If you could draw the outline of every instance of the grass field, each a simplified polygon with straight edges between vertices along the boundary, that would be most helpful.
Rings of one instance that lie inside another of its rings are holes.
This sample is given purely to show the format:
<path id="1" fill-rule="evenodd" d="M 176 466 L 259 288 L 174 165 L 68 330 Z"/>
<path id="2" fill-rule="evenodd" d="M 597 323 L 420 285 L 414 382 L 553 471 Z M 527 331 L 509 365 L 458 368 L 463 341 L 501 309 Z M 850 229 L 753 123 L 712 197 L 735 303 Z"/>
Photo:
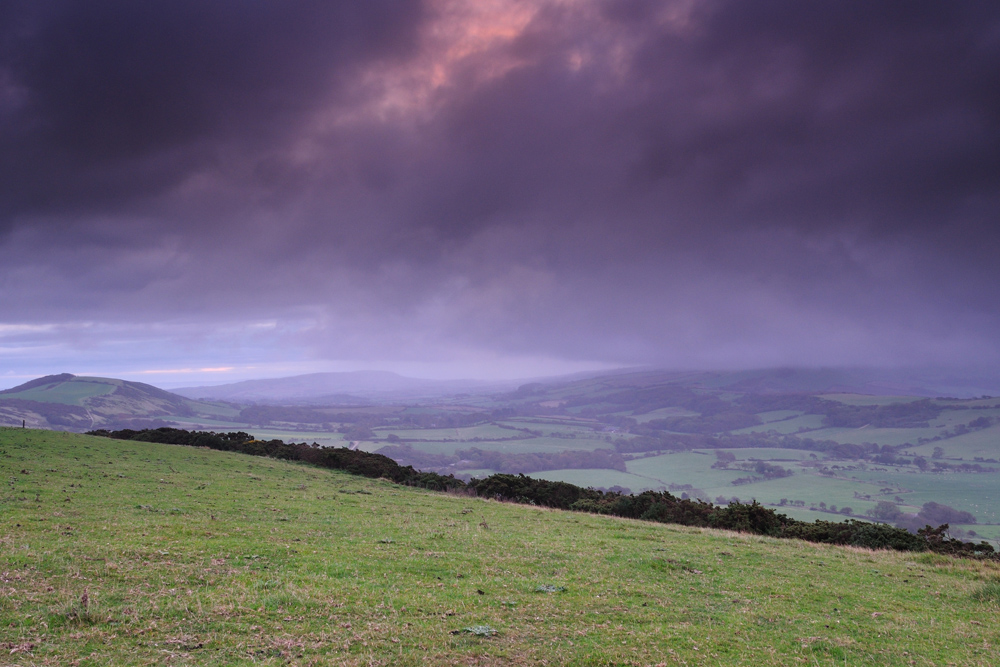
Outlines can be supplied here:
<path id="1" fill-rule="evenodd" d="M 414 490 L 301 465 L 199 449 L 107 440 L 52 432 L 1 429 L 0 474 L 5 481 L 0 516 L 0 662 L 12 665 L 260 664 L 265 665 L 543 665 L 996 665 L 998 597 L 988 585 L 1000 575 L 998 566 L 935 556 L 849 549 L 539 509 Z"/>
<path id="2" fill-rule="evenodd" d="M 831 440 L 835 442 L 847 444 L 856 444 L 873 443 L 879 445 L 899 446 L 907 443 L 916 446 L 920 438 L 930 438 L 938 436 L 946 429 L 942 428 L 860 428 L 832 427 L 806 432 L 801 436 L 817 440 Z M 943 441 L 935 444 L 944 446 Z"/>
<path id="3" fill-rule="evenodd" d="M 780 462 L 809 460 L 813 459 L 822 460 L 827 458 L 822 452 L 812 452 L 805 450 L 778 448 L 736 448 L 738 449 L 723 450 L 730 452 L 740 461 L 755 459 L 760 460 Z M 714 450 L 694 450 L 695 453 L 710 456 L 714 462 Z"/>
<path id="4" fill-rule="evenodd" d="M 665 490 L 666 486 L 659 480 L 635 474 L 605 469 L 565 469 L 538 472 L 529 474 L 528 476 L 553 481 L 564 481 L 584 488 L 593 487 L 609 488 L 613 486 L 619 486 L 630 489 L 634 494 L 647 490 Z"/>
<path id="5" fill-rule="evenodd" d="M 776 410 L 756 414 L 761 420 L 761 421 L 766 423 L 786 420 L 795 417 L 804 415 L 802 411 L 794 410 Z"/>
<path id="6" fill-rule="evenodd" d="M 886 396 L 862 394 L 854 394 L 832 393 L 830 394 L 821 394 L 820 397 L 824 399 L 840 402 L 847 405 L 863 406 L 882 405 L 890 405 L 902 403 L 910 403 L 921 399 L 920 397 L 910 396 Z"/>
<path id="7" fill-rule="evenodd" d="M 486 439 L 501 439 L 522 437 L 526 435 L 523 431 L 502 428 L 493 424 L 483 424 L 474 426 L 454 428 L 404 429 L 389 427 L 381 427 L 375 430 L 380 438 L 393 434 L 404 440 L 433 441 L 458 440 L 467 441 L 475 438 Z"/>
<path id="8" fill-rule="evenodd" d="M 824 417 L 821 415 L 801 415 L 788 418 L 766 422 L 766 423 L 732 431 L 734 434 L 774 431 L 781 434 L 793 434 L 797 433 L 801 430 L 816 430 L 823 427 Z M 804 433 L 805 437 L 813 437 L 811 433 Z"/>
<path id="9" fill-rule="evenodd" d="M 928 501 L 938 502 L 972 513 L 980 522 L 1000 523 L 1000 473 L 980 474 L 947 473 L 939 474 L 916 474 L 892 471 L 885 472 L 877 471 L 853 471 L 849 473 L 863 480 L 897 485 L 911 492 L 902 495 L 906 503 L 918 507 Z"/>
<path id="10" fill-rule="evenodd" d="M 415 450 L 431 454 L 453 455 L 456 451 L 475 448 L 512 454 L 535 453 L 553 453 L 569 450 L 592 450 L 602 448 L 609 448 L 608 443 L 602 439 L 564 438 L 542 438 L 496 442 L 483 441 L 479 442 L 406 442 Z M 384 441 L 360 443 L 363 448 L 369 451 L 374 451 L 390 443 Z"/>
<path id="11" fill-rule="evenodd" d="M 976 457 L 1000 459 L 1000 423 L 988 428 L 953 437 L 943 441 L 931 442 L 907 449 L 915 453 L 930 457 L 935 447 L 941 447 L 944 451 L 946 457 L 958 457 L 970 462 Z"/>
<path id="12" fill-rule="evenodd" d="M 674 484 L 690 484 L 702 488 L 730 485 L 731 481 L 747 473 L 735 470 L 718 470 L 710 468 L 716 460 L 714 455 L 703 455 L 692 451 L 631 460 L 626 465 L 628 472 L 659 480 L 665 485 Z"/>
<path id="13" fill-rule="evenodd" d="M 89 381 L 85 378 L 77 378 L 72 382 L 62 383 L 50 389 L 44 387 L 36 387 L 10 395 L 14 398 L 48 403 L 64 403 L 78 406 L 83 405 L 83 399 L 111 394 L 118 386 L 108 381 Z"/>

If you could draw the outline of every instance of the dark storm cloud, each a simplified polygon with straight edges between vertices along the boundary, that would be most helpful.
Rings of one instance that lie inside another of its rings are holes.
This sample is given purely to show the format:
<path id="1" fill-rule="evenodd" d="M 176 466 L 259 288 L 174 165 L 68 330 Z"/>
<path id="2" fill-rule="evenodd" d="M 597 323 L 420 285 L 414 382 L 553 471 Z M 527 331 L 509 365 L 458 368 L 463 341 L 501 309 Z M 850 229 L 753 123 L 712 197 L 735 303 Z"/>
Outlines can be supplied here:
<path id="1" fill-rule="evenodd" d="M 213 163 L 228 143 L 244 151 L 265 151 L 284 136 L 327 96 L 336 97 L 338 80 L 360 61 L 404 55 L 412 46 L 413 27 L 420 18 L 419 2 L 380 0 L 365 3 L 294 0 L 282 2 L 191 1 L 145 2 L 102 0 L 94 2 L 7 2 L 2 22 L 0 69 L 5 86 L 2 205 L 7 222 L 14 213 L 54 210 L 72 215 L 81 206 L 97 210 L 158 193 L 194 170 Z"/>
<path id="2" fill-rule="evenodd" d="M 270 344 L 307 351 L 316 358 L 439 359 L 462 354 L 531 355 L 628 363 L 727 365 L 998 360 L 993 332 L 1000 318 L 1000 10 L 990 3 L 858 2 L 517 2 L 492 4 L 376 2 L 77 2 L 7 3 L 0 10 L 0 227 L 6 230 L 0 279 L 10 321 L 175 322 L 194 341 L 203 328 L 277 319 Z"/>

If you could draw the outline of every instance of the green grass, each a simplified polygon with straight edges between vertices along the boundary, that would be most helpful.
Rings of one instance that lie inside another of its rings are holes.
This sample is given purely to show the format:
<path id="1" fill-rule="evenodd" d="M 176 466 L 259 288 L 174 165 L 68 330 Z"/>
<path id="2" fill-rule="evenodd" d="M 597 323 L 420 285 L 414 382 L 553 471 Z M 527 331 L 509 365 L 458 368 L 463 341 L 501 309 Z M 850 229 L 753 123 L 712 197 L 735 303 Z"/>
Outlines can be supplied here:
<path id="1" fill-rule="evenodd" d="M 82 406 L 85 399 L 109 394 L 116 390 L 117 385 L 106 381 L 100 382 L 78 377 L 70 381 L 59 384 L 50 389 L 44 387 L 36 387 L 13 394 L 7 394 L 3 397 L 49 403 L 61 403 L 78 406 Z"/>
<path id="2" fill-rule="evenodd" d="M 801 429 L 814 430 L 822 428 L 824 423 L 824 416 L 820 415 L 801 415 L 781 420 L 771 421 L 762 424 L 735 430 L 731 432 L 737 434 L 774 431 L 781 434 L 797 434 Z M 803 437 L 813 437 L 812 433 L 803 433 Z"/>
<path id="3" fill-rule="evenodd" d="M 919 507 L 928 501 L 932 501 L 948 505 L 957 509 L 971 512 L 980 522 L 1000 523 L 1000 473 L 971 474 L 959 473 L 924 474 L 919 475 L 891 470 L 885 471 L 852 471 L 848 474 L 863 480 L 870 480 L 878 483 L 885 482 L 903 487 L 912 492 L 901 494 L 907 504 Z"/>
<path id="4" fill-rule="evenodd" d="M 766 504 L 777 504 L 781 498 L 804 501 L 807 509 L 811 504 L 824 503 L 841 507 L 846 506 L 851 507 L 855 514 L 862 514 L 876 503 L 857 499 L 853 495 L 855 491 L 874 495 L 878 493 L 878 486 L 864 484 L 797 471 L 793 476 L 738 486 L 731 485 L 705 488 L 712 496 L 723 495 L 727 497 L 736 496 L 743 500 L 754 499 Z M 812 518 L 830 519 L 828 515 L 819 515 Z"/>
<path id="5" fill-rule="evenodd" d="M 383 438 L 390 434 L 394 434 L 405 440 L 445 441 L 450 440 L 470 441 L 474 438 L 489 439 L 501 439 L 521 437 L 527 435 L 522 431 L 501 428 L 492 424 L 483 424 L 475 426 L 451 428 L 403 429 L 388 427 L 380 427 L 375 430 L 379 437 Z"/>
<path id="6" fill-rule="evenodd" d="M 639 423 L 643 423 L 657 419 L 663 419 L 681 417 L 688 417 L 697 416 L 701 413 L 696 412 L 680 407 L 667 407 L 658 409 L 639 415 L 632 415 Z"/>
<path id="7" fill-rule="evenodd" d="M 819 397 L 827 400 L 836 401 L 848 405 L 862 406 L 881 405 L 890 405 L 904 403 L 910 403 L 922 399 L 921 397 L 911 396 L 884 396 L 861 394 L 854 394 L 832 393 L 830 394 L 823 394 Z"/>
<path id="8" fill-rule="evenodd" d="M 23 665 L 257 664 L 262 665 L 544 665 L 946 665 L 996 665 L 996 626 L 998 566 L 931 555 L 874 552 L 554 511 L 415 490 L 296 464 L 191 448 L 109 440 L 44 431 L 0 429 L 0 663 Z"/>
<path id="9" fill-rule="evenodd" d="M 542 438 L 496 442 L 483 441 L 479 442 L 406 442 L 415 450 L 431 454 L 453 455 L 456 451 L 477 448 L 488 451 L 497 451 L 512 454 L 535 453 L 555 453 L 567 450 L 592 450 L 602 448 L 612 448 L 611 444 L 602 439 L 564 438 Z M 368 451 L 376 451 L 380 448 L 391 443 L 381 440 L 373 443 L 361 443 L 362 447 Z"/>
<path id="10" fill-rule="evenodd" d="M 243 426 L 236 430 L 246 431 L 253 434 L 258 440 L 267 440 L 276 439 L 288 442 L 304 442 L 311 443 L 316 442 L 321 445 L 339 447 L 346 445 L 343 434 L 335 432 L 324 431 L 315 429 L 308 429 L 300 430 L 264 427 L 260 428 Z M 384 442 L 377 446 L 384 446 Z"/>
<path id="11" fill-rule="evenodd" d="M 658 480 L 665 486 L 672 484 L 690 484 L 699 488 L 726 486 L 733 489 L 738 488 L 729 486 L 731 481 L 748 473 L 735 470 L 718 470 L 710 468 L 716 460 L 715 455 L 704 455 L 691 452 L 683 452 L 631 460 L 626 465 L 628 472 Z"/>
<path id="12" fill-rule="evenodd" d="M 959 457 L 972 464 L 974 457 L 1000 459 L 1000 424 L 983 429 L 975 431 L 962 435 L 909 448 L 907 450 L 930 458 L 935 447 L 941 447 L 944 451 L 946 457 Z M 995 463 L 992 467 L 998 467 Z"/>
<path id="13" fill-rule="evenodd" d="M 755 459 L 778 462 L 801 461 L 817 459 L 822 460 L 827 458 L 823 452 L 813 452 L 806 450 L 779 448 L 736 448 L 736 449 L 723 450 L 731 453 L 739 460 Z M 714 462 L 714 450 L 694 450 L 695 452 L 710 456 Z"/>
<path id="14" fill-rule="evenodd" d="M 801 411 L 797 410 L 775 410 L 756 414 L 764 423 L 787 420 L 805 414 Z"/>
<path id="15" fill-rule="evenodd" d="M 531 473 L 527 476 L 546 480 L 567 482 L 584 488 L 593 487 L 599 487 L 608 488 L 612 486 L 620 486 L 630 489 L 635 493 L 647 490 L 665 490 L 666 486 L 658 480 L 629 473 L 605 469 L 565 469 L 561 470 L 553 470 Z"/>
<path id="16" fill-rule="evenodd" d="M 846 444 L 855 444 L 874 443 L 880 445 L 898 446 L 909 443 L 916 446 L 920 438 L 931 438 L 939 435 L 946 429 L 942 428 L 861 428 L 832 427 L 808 432 L 800 435 L 816 440 L 831 440 L 835 442 Z"/>

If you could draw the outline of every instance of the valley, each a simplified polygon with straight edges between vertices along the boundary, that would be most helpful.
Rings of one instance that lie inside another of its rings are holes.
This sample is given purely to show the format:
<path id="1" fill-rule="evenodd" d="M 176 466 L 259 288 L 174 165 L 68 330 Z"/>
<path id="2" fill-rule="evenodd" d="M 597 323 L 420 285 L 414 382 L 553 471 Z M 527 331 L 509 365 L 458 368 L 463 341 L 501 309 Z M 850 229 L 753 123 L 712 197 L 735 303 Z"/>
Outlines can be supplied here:
<path id="1" fill-rule="evenodd" d="M 925 504 L 935 503 L 955 510 L 949 522 L 953 536 L 973 540 L 1000 541 L 1000 398 L 944 398 L 856 393 L 872 387 L 830 374 L 787 378 L 776 372 L 725 374 L 636 371 L 576 379 L 534 382 L 509 390 L 439 396 L 439 386 L 423 397 L 383 395 L 381 399 L 346 405 L 240 403 L 198 401 L 136 383 L 97 378 L 51 377 L 0 394 L 0 413 L 9 425 L 19 424 L 18 417 L 52 411 L 57 415 L 42 426 L 81 431 L 97 428 L 149 428 L 163 425 L 220 432 L 246 430 L 259 439 L 348 447 L 383 453 L 404 465 L 467 479 L 499 473 L 516 473 L 583 486 L 632 492 L 662 490 L 719 504 L 756 500 L 800 520 L 880 519 L 920 528 Z M 352 388 L 342 382 L 332 387 L 313 387 L 320 394 Z M 412 393 L 416 384 L 399 382 L 395 385 Z M 266 393 L 266 381 L 254 387 Z"/>

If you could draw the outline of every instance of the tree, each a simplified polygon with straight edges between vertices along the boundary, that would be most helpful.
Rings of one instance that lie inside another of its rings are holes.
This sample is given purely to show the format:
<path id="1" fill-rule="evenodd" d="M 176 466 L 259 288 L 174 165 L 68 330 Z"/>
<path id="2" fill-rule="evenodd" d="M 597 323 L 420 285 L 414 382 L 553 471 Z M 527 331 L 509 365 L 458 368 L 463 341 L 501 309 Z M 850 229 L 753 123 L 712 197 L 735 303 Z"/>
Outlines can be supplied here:
<path id="1" fill-rule="evenodd" d="M 894 503 L 887 501 L 879 501 L 876 506 L 868 511 L 867 515 L 875 520 L 885 522 L 891 522 L 896 520 L 903 514 Z"/>
<path id="2" fill-rule="evenodd" d="M 938 446 L 933 449 L 932 459 L 941 459 L 944 455 L 944 451 L 942 447 Z"/>

